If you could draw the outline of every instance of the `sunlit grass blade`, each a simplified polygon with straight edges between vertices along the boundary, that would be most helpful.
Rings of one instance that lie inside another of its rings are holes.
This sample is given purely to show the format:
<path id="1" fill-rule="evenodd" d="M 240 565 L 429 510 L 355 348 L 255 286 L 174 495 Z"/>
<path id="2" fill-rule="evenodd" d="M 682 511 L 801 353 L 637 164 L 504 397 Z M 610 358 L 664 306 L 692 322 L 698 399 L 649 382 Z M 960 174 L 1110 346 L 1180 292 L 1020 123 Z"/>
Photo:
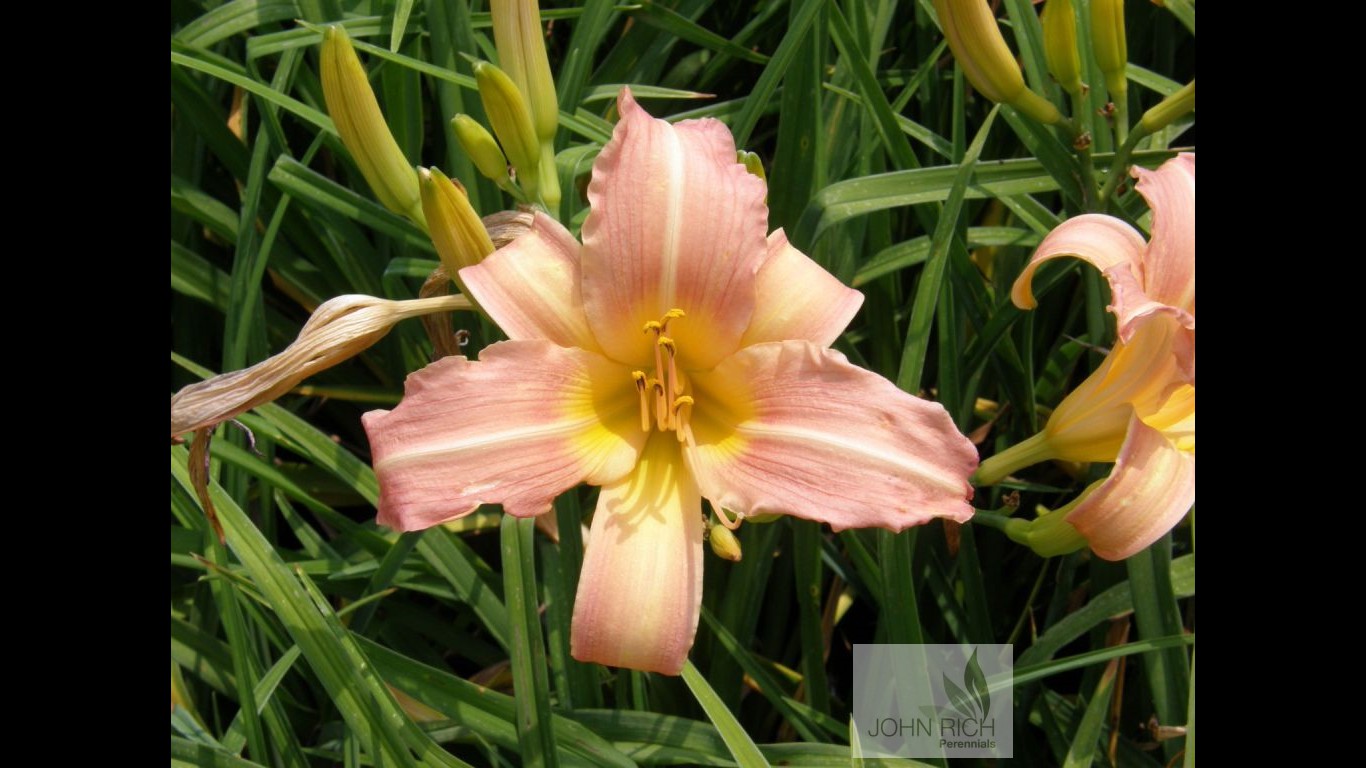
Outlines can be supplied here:
<path id="1" fill-rule="evenodd" d="M 1124 562 L 1127 567 L 1139 637 L 1143 639 L 1179 635 L 1183 629 L 1171 572 L 1171 536 L 1169 532 L 1152 545 Z M 1186 719 L 1184 711 L 1187 699 L 1189 661 L 1185 648 L 1173 648 L 1164 652 L 1147 654 L 1144 658 L 1144 669 L 1161 725 L 1183 725 Z M 1163 744 L 1169 758 L 1173 758 L 1180 745 L 1176 740 L 1166 740 Z"/>
<path id="2" fill-rule="evenodd" d="M 188 24 L 176 33 L 175 38 L 188 45 L 201 48 L 207 48 L 229 37 L 274 22 L 289 20 L 297 16 L 298 12 L 293 0 L 233 0 L 209 11 Z"/>
<path id="3" fill-rule="evenodd" d="M 1087 652 L 1074 656 L 1028 665 L 1016 664 L 1014 676 L 1014 685 L 1021 686 L 1057 674 L 1121 657 L 1169 649 L 1178 649 L 1193 645 L 1195 641 L 1194 635 L 1178 635 L 1137 641 Z"/>
<path id="4" fill-rule="evenodd" d="M 721 54 L 760 64 L 766 63 L 769 59 L 765 56 L 735 43 L 724 37 L 706 29 L 669 8 L 651 0 L 646 0 L 639 4 L 639 8 L 632 16 L 636 19 L 670 33 L 678 38 L 715 51 Z"/>
<path id="5" fill-rule="evenodd" d="M 434 570 L 450 584 L 458 596 L 469 604 L 492 636 L 505 649 L 510 649 L 513 641 L 507 608 L 497 596 L 498 592 L 482 577 L 472 561 L 468 548 L 463 546 L 457 537 L 452 536 L 439 527 L 428 531 L 419 542 L 417 550 Z"/>
<path id="6" fill-rule="evenodd" d="M 584 4 L 582 15 L 572 25 L 572 33 L 568 52 L 556 76 L 556 81 L 560 110 L 572 114 L 580 103 L 582 94 L 587 86 L 595 54 L 610 27 L 610 23 L 615 13 L 613 0 L 588 0 Z"/>
<path id="7" fill-rule="evenodd" d="M 749 735 L 691 662 L 687 660 L 682 672 L 683 679 L 718 732 L 740 768 L 752 768 L 769 765 Z"/>
<path id="8" fill-rule="evenodd" d="M 186 52 L 171 50 L 171 63 L 208 74 L 235 85 L 299 117 L 317 128 L 330 134 L 336 135 L 335 127 L 330 118 L 320 111 L 251 78 L 233 71 L 218 64 Z"/>
<path id="9" fill-rule="evenodd" d="M 769 577 L 774 563 L 773 557 L 748 557 L 727 567 L 723 574 L 725 581 L 723 598 L 716 610 L 717 617 L 741 644 L 748 644 L 755 636 Z M 714 640 L 710 651 L 708 676 L 715 691 L 728 706 L 738 707 L 742 690 L 738 664 L 729 655 L 723 653 L 718 640 Z M 739 535 L 743 552 L 772 552 L 776 545 L 782 528 L 777 525 L 742 526 Z"/>
<path id="10" fill-rule="evenodd" d="M 787 33 L 756 81 L 739 113 L 731 125 L 737 146 L 746 146 L 759 118 L 767 108 L 770 97 L 800 48 L 805 32 L 814 21 L 823 4 L 822 0 L 800 0 L 800 4 L 787 28 Z"/>
<path id="11" fill-rule="evenodd" d="M 269 174 L 270 181 L 305 204 L 337 213 L 366 225 L 428 253 L 435 253 L 435 249 L 426 233 L 408 221 L 390 212 L 377 203 L 363 197 L 315 172 L 291 158 L 282 156 L 275 163 Z"/>
<path id="12" fill-rule="evenodd" d="M 772 703 L 779 712 L 796 730 L 804 740 L 815 742 L 820 741 L 818 733 L 813 725 L 801 714 L 787 703 L 786 698 L 776 678 L 757 660 L 748 651 L 742 647 L 724 626 L 712 616 L 710 612 L 703 608 L 702 617 L 706 624 L 715 634 L 721 645 L 756 684 L 761 694 Z"/>
<path id="13" fill-rule="evenodd" d="M 514 683 L 518 694 L 516 698 L 518 735 L 523 760 L 530 766 L 558 766 L 554 737 L 550 722 L 550 700 L 545 651 L 539 615 L 539 603 L 534 570 L 534 520 L 504 515 L 501 528 L 505 591 L 511 630 L 510 646 Z"/>
<path id="14" fill-rule="evenodd" d="M 822 531 L 818 523 L 804 521 L 794 521 L 792 526 L 795 588 L 797 598 L 799 630 L 801 642 L 801 669 L 805 694 L 812 708 L 821 713 L 830 713 L 830 699 L 825 667 L 827 651 L 822 628 L 822 586 L 824 581 L 821 555 Z"/>
<path id="15" fill-rule="evenodd" d="M 372 669 L 333 615 L 320 611 L 321 605 L 309 595 L 300 580 L 308 577 L 292 573 L 237 505 L 215 484 L 211 484 L 210 493 L 230 546 L 273 607 L 327 690 L 342 716 L 356 732 L 363 734 L 368 750 L 399 766 L 415 765 L 398 724 L 410 723 L 373 673 Z M 172 475 L 182 487 L 189 488 L 190 480 L 185 464 L 187 453 L 184 448 L 172 448 Z"/>
<path id="16" fill-rule="evenodd" d="M 912 309 L 896 383 L 903 390 L 914 393 L 918 390 L 929 345 L 929 334 L 947 265 L 950 243 L 958 228 L 959 217 L 969 181 L 973 176 L 978 157 L 989 133 L 995 114 L 994 110 L 983 123 L 958 168 L 931 241 L 930 254 L 920 277 Z"/>
<path id="17" fill-rule="evenodd" d="M 519 749 L 516 723 L 516 703 L 513 697 L 481 686 L 447 672 L 422 664 L 363 637 L 357 637 L 360 646 L 373 661 L 380 674 L 387 682 L 500 746 L 513 750 Z M 572 717 L 552 713 L 551 718 L 560 759 L 568 765 L 576 757 L 597 765 L 628 768 L 635 763 L 608 743 L 611 737 L 595 727 L 586 727 L 577 721 L 579 712 L 574 712 Z"/>
<path id="18" fill-rule="evenodd" d="M 264 768 L 263 764 L 244 759 L 222 749 L 216 749 L 209 745 L 195 743 L 180 737 L 172 736 L 170 748 L 171 766 L 193 766 L 197 768 Z"/>
<path id="19" fill-rule="evenodd" d="M 1071 642 L 1109 618 L 1133 608 L 1133 598 L 1130 584 L 1126 582 L 1114 586 L 1091 599 L 1087 604 L 1051 626 L 1027 649 L 1017 658 L 1017 669 L 1045 661 Z M 1175 594 L 1184 597 L 1195 594 L 1195 555 L 1187 555 L 1173 560 L 1171 568 L 1171 580 Z"/>
<path id="20" fill-rule="evenodd" d="M 793 241 L 810 242 L 838 223 L 876 211 L 945 200 L 952 186 L 958 166 L 937 166 L 905 171 L 898 171 L 833 183 L 820 191 L 803 214 Z M 1054 191 L 1058 188 L 1057 182 L 1036 158 L 993 161 L 979 165 L 964 199 L 978 199 Z M 1174 151 L 1134 152 L 1134 163 L 1151 168 L 1176 155 Z M 1096 161 L 1100 166 L 1109 162 L 1109 155 L 1097 155 Z"/>
<path id="21" fill-rule="evenodd" d="M 1100 681 L 1093 692 L 1075 732 L 1062 768 L 1090 768 L 1098 749 L 1098 741 L 1105 723 L 1105 719 L 1110 709 L 1111 695 L 1117 673 L 1117 667 L 1112 661 L 1101 675 Z"/>

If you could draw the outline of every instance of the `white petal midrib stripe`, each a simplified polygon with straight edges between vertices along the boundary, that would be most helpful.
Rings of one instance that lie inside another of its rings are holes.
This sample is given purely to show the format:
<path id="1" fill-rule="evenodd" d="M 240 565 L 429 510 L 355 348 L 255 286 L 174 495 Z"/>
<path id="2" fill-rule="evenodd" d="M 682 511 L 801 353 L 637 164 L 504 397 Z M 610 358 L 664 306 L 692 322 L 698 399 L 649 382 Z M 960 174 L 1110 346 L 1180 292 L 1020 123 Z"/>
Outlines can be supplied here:
<path id="1" fill-rule="evenodd" d="M 574 421 L 557 421 L 541 425 L 528 426 L 491 433 L 481 433 L 458 440 L 433 443 L 392 455 L 377 463 L 374 468 L 389 467 L 441 455 L 458 453 L 478 448 L 522 439 L 559 437 L 576 432 L 585 431 L 592 426 L 603 424 L 597 416 L 588 416 Z"/>
<path id="2" fill-rule="evenodd" d="M 807 441 L 827 445 L 862 455 L 904 469 L 936 486 L 954 493 L 962 492 L 964 488 L 951 480 L 943 479 L 943 473 L 926 463 L 911 457 L 879 449 L 875 446 L 856 443 L 842 437 L 825 432 L 794 426 L 767 425 L 754 422 L 737 425 L 736 432 L 743 436 L 758 436 L 784 438 Z"/>

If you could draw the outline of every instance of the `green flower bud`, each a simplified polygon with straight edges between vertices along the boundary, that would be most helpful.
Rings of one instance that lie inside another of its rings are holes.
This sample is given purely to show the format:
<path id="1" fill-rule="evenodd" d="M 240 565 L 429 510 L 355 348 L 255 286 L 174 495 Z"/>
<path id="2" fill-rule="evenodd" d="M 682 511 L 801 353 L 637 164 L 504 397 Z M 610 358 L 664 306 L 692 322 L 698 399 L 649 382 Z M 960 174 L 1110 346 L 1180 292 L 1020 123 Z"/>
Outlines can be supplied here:
<path id="1" fill-rule="evenodd" d="M 953 54 L 974 88 L 990 100 L 1009 105 L 1040 123 L 1050 125 L 1061 121 L 1064 117 L 1052 104 L 1027 88 L 1020 68 L 1002 35 L 994 15 L 984 0 L 933 0 L 940 23 Z"/>
<path id="2" fill-rule="evenodd" d="M 436 168 L 420 170 L 422 207 L 427 220 L 432 241 L 447 272 L 466 295 L 463 284 L 459 277 L 459 270 L 478 263 L 495 250 L 484 224 L 472 207 L 464 190 Z"/>
<path id="3" fill-rule="evenodd" d="M 1145 112 L 1140 121 L 1140 126 L 1144 134 L 1150 134 L 1162 129 L 1174 121 L 1195 109 L 1195 80 L 1192 81 Z"/>
<path id="4" fill-rule="evenodd" d="M 737 155 L 737 162 L 744 165 L 747 171 L 753 175 L 766 182 L 766 173 L 761 159 L 757 154 L 743 150 L 738 150 Z"/>
<path id="5" fill-rule="evenodd" d="M 1093 53 L 1104 78 L 1112 101 L 1119 101 L 1127 92 L 1127 81 L 1126 77 L 1127 55 L 1123 0 L 1091 0 L 1091 28 Z"/>
<path id="6" fill-rule="evenodd" d="M 723 525 L 717 524 L 710 528 L 708 538 L 712 551 L 718 556 L 736 563 L 742 559 L 742 550 L 738 539 L 732 531 Z"/>
<path id="7" fill-rule="evenodd" d="M 324 32 L 320 69 L 323 92 L 328 113 L 333 119 L 343 143 L 351 153 L 364 177 L 378 199 L 386 208 L 422 222 L 417 173 L 400 150 L 381 112 L 364 70 L 344 29 L 334 25 Z"/>
<path id="8" fill-rule="evenodd" d="M 1048 69 L 1060 85 L 1070 94 L 1079 95 L 1082 90 L 1080 57 L 1078 48 L 1075 17 L 1071 0 L 1047 0 L 1041 18 L 1045 58 Z"/>
<path id="9" fill-rule="evenodd" d="M 492 16 L 495 42 L 501 65 L 526 98 L 537 135 L 541 142 L 552 143 L 558 126 L 559 113 L 554 83 L 548 62 L 537 0 L 492 0 L 490 7 Z"/>
<path id="10" fill-rule="evenodd" d="M 537 185 L 541 155 L 540 146 L 527 103 L 518 87 L 503 70 L 486 62 L 479 62 L 474 68 L 478 88 L 484 108 L 494 132 L 516 170 L 521 184 L 529 193 L 533 193 Z"/>
<path id="11" fill-rule="evenodd" d="M 495 139 L 481 124 L 465 114 L 457 114 L 451 121 L 452 127 L 457 139 L 465 153 L 474 163 L 480 172 L 491 180 L 501 183 L 508 179 L 508 161 Z"/>

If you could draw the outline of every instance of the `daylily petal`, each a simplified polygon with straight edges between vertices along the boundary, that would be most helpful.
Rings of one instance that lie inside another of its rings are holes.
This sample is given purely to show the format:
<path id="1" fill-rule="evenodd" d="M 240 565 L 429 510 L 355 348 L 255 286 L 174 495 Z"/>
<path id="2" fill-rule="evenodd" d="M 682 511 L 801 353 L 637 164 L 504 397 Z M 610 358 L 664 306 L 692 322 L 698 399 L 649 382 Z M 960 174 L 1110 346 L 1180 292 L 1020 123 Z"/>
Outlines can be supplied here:
<path id="1" fill-rule="evenodd" d="M 1109 478 L 1091 488 L 1066 519 L 1085 536 L 1093 550 L 1101 557 L 1110 560 L 1122 560 L 1142 550 L 1178 523 L 1195 501 L 1195 458 L 1193 454 L 1178 449 L 1165 435 L 1134 416 L 1130 423 L 1128 435 Z"/>
<path id="2" fill-rule="evenodd" d="M 669 329 L 685 368 L 709 368 L 736 349 L 753 313 L 755 273 L 766 254 L 767 215 L 764 183 L 737 163 L 733 137 L 722 123 L 709 119 L 686 121 L 674 125 L 649 117 L 624 88 L 618 101 L 621 119 L 595 163 L 587 195 L 592 209 L 583 226 L 582 293 L 589 324 L 607 356 L 637 368 L 650 365 L 654 350 L 641 333 L 644 323 L 658 320 L 670 309 L 682 309 L 688 315 Z"/>
<path id="3" fill-rule="evenodd" d="M 1167 315 L 1184 330 L 1172 344 L 1185 380 L 1194 382 L 1195 291 L 1194 286 L 1194 155 L 1186 153 L 1163 164 L 1156 172 L 1136 167 L 1132 171 L 1140 180 L 1136 187 L 1148 201 L 1153 213 L 1152 241 L 1147 244 L 1136 230 L 1118 219 L 1100 214 L 1081 215 L 1062 223 L 1045 238 L 1012 288 L 1012 301 L 1025 310 L 1037 305 L 1031 291 L 1032 274 L 1044 261 L 1062 256 L 1073 256 L 1088 261 L 1102 271 L 1112 290 L 1111 310 L 1118 319 L 1118 337 L 1128 342 L 1141 324 L 1158 315 Z"/>
<path id="4" fill-rule="evenodd" d="M 1183 328 L 1174 341 L 1173 350 L 1186 380 L 1193 384 L 1195 377 L 1195 154 L 1183 153 L 1153 171 L 1135 167 L 1132 172 L 1139 180 L 1135 188 L 1148 202 L 1152 211 L 1151 237 L 1144 262 L 1144 288 L 1148 299 L 1161 303 L 1161 310 L 1171 314 Z M 1147 312 L 1135 302 L 1128 316 L 1121 314 L 1120 336 L 1127 339 L 1133 332 L 1132 326 Z M 1122 308 L 1129 299 L 1116 295 L 1115 305 Z"/>
<path id="5" fill-rule="evenodd" d="M 1140 233 L 1119 219 L 1104 214 L 1084 214 L 1065 221 L 1046 236 L 1012 287 L 1012 301 L 1022 309 L 1033 309 L 1037 304 L 1032 292 L 1032 278 L 1037 268 L 1046 261 L 1065 256 L 1083 259 L 1102 271 L 1113 284 L 1116 278 L 1127 272 L 1131 280 L 1138 280 L 1142 274 L 1142 265 L 1146 244 Z"/>
<path id="6" fill-rule="evenodd" d="M 1160 431 L 1181 450 L 1194 453 L 1195 449 L 1195 387 L 1190 385 L 1182 385 L 1175 390 L 1158 410 L 1150 414 L 1138 414 L 1145 424 Z"/>
<path id="7" fill-rule="evenodd" d="M 846 286 L 814 261 L 790 244 L 783 230 L 779 229 L 768 236 L 768 254 L 757 275 L 755 308 L 752 319 L 740 345 L 745 346 L 768 341 L 807 340 L 824 347 L 830 346 L 856 314 L 864 299 L 861 293 Z"/>
<path id="8" fill-rule="evenodd" d="M 460 270 L 460 276 L 473 297 L 512 340 L 547 339 L 561 346 L 600 350 L 585 318 L 580 288 L 579 244 L 561 224 L 543 213 L 537 211 L 530 230 L 477 264 Z"/>
<path id="9" fill-rule="evenodd" d="M 381 489 L 378 523 L 400 530 L 417 530 L 470 513 L 482 503 L 501 503 L 509 514 L 528 517 L 548 511 L 555 496 L 582 481 L 598 484 L 619 479 L 633 468 L 645 437 L 639 425 L 634 384 L 627 370 L 593 352 L 559 347 L 548 340 L 502 342 L 484 349 L 478 362 L 457 356 L 444 358 L 407 377 L 403 402 L 392 411 L 372 411 L 363 416 Z"/>
<path id="10" fill-rule="evenodd" d="M 972 487 L 965 480 L 977 466 L 977 451 L 957 429 L 942 406 L 908 395 L 885 379 L 848 363 L 842 354 L 806 342 L 765 343 L 743 349 L 707 373 L 694 375 L 696 405 L 690 422 L 697 446 L 686 453 L 703 495 L 716 505 L 746 515 L 782 513 L 829 523 L 836 529 L 875 526 L 898 530 L 941 516 L 964 522 L 971 516 Z"/>
<path id="11" fill-rule="evenodd" d="M 1195 311 L 1195 155 L 1184 153 L 1164 163 L 1155 172 L 1135 166 L 1132 174 L 1139 179 L 1135 188 L 1147 201 L 1152 211 L 1151 237 L 1144 262 L 1143 280 L 1147 295 L 1153 300 L 1182 309 L 1193 316 Z"/>
<path id="12" fill-rule="evenodd" d="M 698 626 L 702 587 L 703 532 L 700 495 L 680 457 L 681 444 L 670 434 L 656 431 L 647 443 L 636 470 L 622 480 L 602 487 L 592 525 L 571 624 L 571 653 L 577 660 L 675 675 L 681 673 Z"/>
<path id="13" fill-rule="evenodd" d="M 1129 422 L 1134 411 L 1144 415 L 1157 412 L 1181 383 L 1179 370 L 1172 352 L 1172 344 L 1178 330 L 1172 322 L 1150 322 L 1140 326 L 1131 341 L 1117 343 L 1099 367 L 1057 406 L 1045 426 L 1044 432 L 1055 457 L 1071 461 L 1114 461 L 1129 431 Z"/>

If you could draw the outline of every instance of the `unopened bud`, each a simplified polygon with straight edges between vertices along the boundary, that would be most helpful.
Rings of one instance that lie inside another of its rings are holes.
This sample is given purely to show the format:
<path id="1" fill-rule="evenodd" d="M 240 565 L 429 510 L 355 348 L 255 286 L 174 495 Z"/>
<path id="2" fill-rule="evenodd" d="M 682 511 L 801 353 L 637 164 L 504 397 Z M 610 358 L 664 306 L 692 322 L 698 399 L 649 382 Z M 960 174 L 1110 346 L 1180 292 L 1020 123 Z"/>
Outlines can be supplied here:
<path id="1" fill-rule="evenodd" d="M 494 137 L 479 123 L 466 114 L 457 114 L 451 121 L 452 128 L 461 147 L 483 175 L 500 184 L 508 179 L 507 159 Z"/>
<path id="2" fill-rule="evenodd" d="M 1044 52 L 1048 69 L 1064 90 L 1077 96 L 1082 90 L 1080 57 L 1078 48 L 1075 17 L 1071 0 L 1047 0 L 1041 18 Z"/>
<path id="3" fill-rule="evenodd" d="M 1195 80 L 1192 81 L 1145 112 L 1140 121 L 1141 130 L 1147 135 L 1162 129 L 1177 119 L 1195 110 Z"/>
<path id="4" fill-rule="evenodd" d="M 737 161 L 745 166 L 746 170 L 753 175 L 766 182 L 766 173 L 761 158 L 757 154 L 743 150 L 737 150 Z"/>
<path id="5" fill-rule="evenodd" d="M 948 43 L 964 73 L 977 91 L 992 101 L 1010 105 L 1027 116 L 1046 125 L 1054 124 L 1064 119 L 1056 107 L 1026 87 L 1021 70 L 1001 33 L 995 17 L 985 0 L 934 0 L 934 5 Z"/>
<path id="6" fill-rule="evenodd" d="M 541 155 L 540 146 L 526 100 L 514 82 L 499 68 L 486 62 L 479 62 L 474 68 L 478 88 L 484 108 L 494 132 L 516 170 L 522 187 L 530 192 L 536 189 Z"/>
<path id="7" fill-rule="evenodd" d="M 336 25 L 325 29 L 321 53 L 320 73 L 325 103 L 343 143 L 351 153 L 362 174 L 378 199 L 388 209 L 422 222 L 416 171 L 399 148 L 381 112 L 364 70 L 344 29 Z"/>
<path id="8" fill-rule="evenodd" d="M 741 545 L 733 532 L 723 525 L 718 524 L 711 527 L 708 538 L 712 551 L 718 556 L 736 563 L 742 559 Z"/>
<path id="9" fill-rule="evenodd" d="M 1093 53 L 1104 78 L 1112 101 L 1118 102 L 1127 92 L 1126 68 L 1127 64 L 1127 48 L 1123 0 L 1091 0 L 1091 29 Z"/>
<path id="10" fill-rule="evenodd" d="M 554 83 L 548 61 L 540 13 L 536 0 L 492 0 L 490 7 L 493 23 L 495 43 L 501 65 L 527 99 L 536 134 L 542 143 L 552 143 L 558 126 L 559 111 Z"/>
<path id="11" fill-rule="evenodd" d="M 434 168 L 420 170 L 422 204 L 432 241 L 447 272 L 465 294 L 463 285 L 458 276 L 459 269 L 477 264 L 494 251 L 494 246 L 482 221 L 471 205 L 465 192 L 439 170 Z"/>

